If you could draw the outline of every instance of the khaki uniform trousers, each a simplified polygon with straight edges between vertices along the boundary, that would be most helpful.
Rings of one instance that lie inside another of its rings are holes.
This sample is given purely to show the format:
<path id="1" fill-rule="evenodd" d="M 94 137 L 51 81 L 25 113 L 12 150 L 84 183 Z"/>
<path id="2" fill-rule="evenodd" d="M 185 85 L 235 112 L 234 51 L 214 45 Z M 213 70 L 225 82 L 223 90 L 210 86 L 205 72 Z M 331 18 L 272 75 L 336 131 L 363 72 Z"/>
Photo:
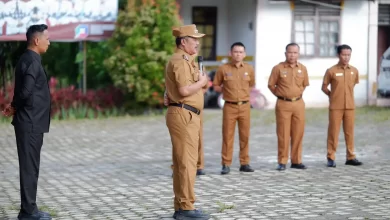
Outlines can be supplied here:
<path id="1" fill-rule="evenodd" d="M 202 110 L 199 116 L 200 118 L 200 127 L 199 138 L 198 155 L 197 165 L 197 169 L 204 169 L 204 149 L 203 132 L 203 112 Z M 173 171 L 173 165 L 172 163 L 171 168 Z"/>
<path id="2" fill-rule="evenodd" d="M 329 110 L 329 122 L 328 129 L 327 148 L 328 152 L 327 153 L 327 158 L 332 159 L 330 160 L 335 160 L 335 155 L 338 145 L 339 135 L 340 131 L 341 123 L 343 123 L 343 127 L 345 140 L 347 149 L 347 160 L 355 159 L 354 148 L 354 130 L 355 112 L 353 108 L 348 110 Z"/>
<path id="3" fill-rule="evenodd" d="M 166 123 L 171 137 L 172 147 L 173 171 L 173 189 L 175 197 L 174 200 L 174 206 L 175 210 L 181 209 L 184 210 L 194 210 L 195 195 L 194 190 L 196 174 L 196 168 L 198 156 L 199 135 L 200 123 L 200 116 L 183 108 L 175 107 L 168 107 L 168 110 L 166 116 Z"/>
<path id="4" fill-rule="evenodd" d="M 200 118 L 199 141 L 198 150 L 198 154 L 197 169 L 204 169 L 204 148 L 203 131 L 203 124 L 204 120 L 203 111 L 201 111 L 200 116 L 199 114 Z"/>
<path id="5" fill-rule="evenodd" d="M 278 141 L 278 164 L 287 164 L 289 156 L 290 139 L 291 141 L 291 163 L 296 164 L 302 163 L 302 145 L 304 133 L 305 121 L 305 103 L 301 98 L 300 100 L 291 102 L 278 99 L 277 101 L 275 110 L 276 114 L 276 129 Z"/>
<path id="6" fill-rule="evenodd" d="M 234 138 L 236 123 L 238 120 L 239 142 L 240 148 L 239 157 L 241 165 L 245 165 L 249 164 L 250 160 L 249 153 L 249 146 L 250 124 L 250 111 L 251 109 L 249 101 L 247 103 L 240 105 L 225 103 L 223 109 L 223 117 L 222 134 L 223 138 L 222 149 L 222 165 L 230 166 L 232 163 L 233 152 Z"/>

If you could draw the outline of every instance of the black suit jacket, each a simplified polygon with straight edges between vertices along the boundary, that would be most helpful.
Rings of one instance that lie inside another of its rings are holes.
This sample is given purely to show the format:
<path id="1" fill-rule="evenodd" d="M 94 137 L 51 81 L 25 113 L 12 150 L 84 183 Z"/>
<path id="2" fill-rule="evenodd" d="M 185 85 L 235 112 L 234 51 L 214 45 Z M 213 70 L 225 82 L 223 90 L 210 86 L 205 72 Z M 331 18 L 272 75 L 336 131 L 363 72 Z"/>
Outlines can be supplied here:
<path id="1" fill-rule="evenodd" d="M 39 133 L 45 133 L 49 132 L 50 122 L 51 96 L 46 73 L 41 64 L 41 56 L 32 50 L 27 49 L 23 54 L 17 64 L 15 71 L 15 83 L 13 100 L 11 104 L 16 110 L 15 114 L 13 117 L 12 123 L 16 129 L 26 132 Z"/>

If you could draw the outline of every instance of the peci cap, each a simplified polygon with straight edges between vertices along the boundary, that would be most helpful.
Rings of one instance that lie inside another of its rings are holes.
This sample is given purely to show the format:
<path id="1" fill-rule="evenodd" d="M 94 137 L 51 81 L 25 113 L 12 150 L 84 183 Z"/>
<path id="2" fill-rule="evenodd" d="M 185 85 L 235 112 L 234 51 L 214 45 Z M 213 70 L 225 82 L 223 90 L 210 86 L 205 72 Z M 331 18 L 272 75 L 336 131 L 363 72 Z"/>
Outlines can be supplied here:
<path id="1" fill-rule="evenodd" d="M 173 36 L 178 37 L 185 37 L 187 36 L 195 38 L 200 38 L 206 35 L 202 33 L 198 33 L 198 30 L 196 29 L 196 25 L 192 24 L 193 25 L 186 25 L 174 28 L 173 28 L 172 32 Z"/>

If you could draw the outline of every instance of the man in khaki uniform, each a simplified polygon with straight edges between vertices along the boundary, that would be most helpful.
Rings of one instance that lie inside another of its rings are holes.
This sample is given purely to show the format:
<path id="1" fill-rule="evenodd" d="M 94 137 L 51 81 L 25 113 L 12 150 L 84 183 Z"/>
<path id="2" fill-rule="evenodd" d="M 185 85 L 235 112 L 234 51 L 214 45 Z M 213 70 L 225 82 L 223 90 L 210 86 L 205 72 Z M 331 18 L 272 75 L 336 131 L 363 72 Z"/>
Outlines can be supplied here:
<path id="1" fill-rule="evenodd" d="M 291 43 L 286 46 L 286 61 L 280 63 L 273 67 L 268 83 L 269 90 L 278 98 L 275 108 L 276 116 L 276 127 L 278 142 L 278 165 L 277 170 L 281 171 L 286 169 L 286 165 L 288 161 L 289 156 L 290 138 L 291 140 L 291 168 L 302 169 L 306 169 L 306 166 L 302 162 L 302 143 L 304 134 L 305 118 L 305 104 L 302 98 L 302 95 L 306 87 L 309 86 L 308 74 L 305 66 L 297 61 L 299 56 L 299 45 L 295 43 Z"/>
<path id="2" fill-rule="evenodd" d="M 204 121 L 203 115 L 203 111 L 201 111 L 200 116 L 200 125 L 199 142 L 198 151 L 197 170 L 196 174 L 197 176 L 201 175 L 205 175 L 206 174 L 204 170 L 204 149 L 203 130 L 203 119 Z M 170 101 L 165 91 L 164 98 L 164 105 L 167 106 L 169 105 Z M 204 94 L 206 92 L 208 88 L 208 84 L 205 85 L 207 86 L 202 88 Z M 195 61 L 195 59 L 193 59 L 193 65 L 197 66 L 194 68 L 197 69 L 198 69 L 198 65 Z M 173 170 L 173 165 L 171 165 L 171 169 Z"/>
<path id="3" fill-rule="evenodd" d="M 251 89 L 255 84 L 255 76 L 253 67 L 243 61 L 246 55 L 245 50 L 245 46 L 240 42 L 236 42 L 231 47 L 230 55 L 232 59 L 232 61 L 219 67 L 216 72 L 214 79 L 214 90 L 222 93 L 225 103 L 223 109 L 223 118 L 222 133 L 223 137 L 222 150 L 222 169 L 221 174 L 228 174 L 230 171 L 230 166 L 232 162 L 234 138 L 234 135 L 236 123 L 238 120 L 239 139 L 240 147 L 240 171 L 245 172 L 254 172 L 250 165 L 249 148 L 250 120 L 250 112 L 251 106 L 249 102 Z"/>
<path id="4" fill-rule="evenodd" d="M 170 101 L 166 117 L 166 123 L 171 137 L 172 147 L 173 174 L 174 206 L 175 212 L 173 218 L 178 219 L 192 218 L 201 219 L 210 219 L 209 215 L 205 214 L 194 208 L 195 196 L 194 189 L 197 165 L 200 125 L 200 119 L 199 114 L 203 110 L 204 100 L 202 89 L 207 83 L 207 76 L 196 68 L 192 61 L 192 55 L 196 54 L 199 46 L 199 39 L 205 35 L 198 32 L 195 25 L 187 25 L 173 29 L 173 34 L 176 38 L 177 49 L 167 64 L 165 72 L 165 79 L 167 95 Z"/>
<path id="5" fill-rule="evenodd" d="M 362 165 L 362 162 L 358 161 L 354 153 L 354 119 L 355 115 L 354 90 L 355 85 L 359 83 L 359 73 L 357 69 L 349 64 L 352 50 L 350 46 L 346 45 L 342 45 L 337 48 L 339 63 L 331 67 L 325 73 L 323 81 L 322 90 L 329 98 L 330 103 L 329 108 L 329 119 L 327 143 L 327 167 L 336 167 L 335 156 L 338 144 L 338 140 L 341 124 L 343 121 L 343 127 L 347 151 L 346 165 L 351 165 L 355 166 Z M 328 89 L 329 83 L 331 86 L 331 90 Z"/>

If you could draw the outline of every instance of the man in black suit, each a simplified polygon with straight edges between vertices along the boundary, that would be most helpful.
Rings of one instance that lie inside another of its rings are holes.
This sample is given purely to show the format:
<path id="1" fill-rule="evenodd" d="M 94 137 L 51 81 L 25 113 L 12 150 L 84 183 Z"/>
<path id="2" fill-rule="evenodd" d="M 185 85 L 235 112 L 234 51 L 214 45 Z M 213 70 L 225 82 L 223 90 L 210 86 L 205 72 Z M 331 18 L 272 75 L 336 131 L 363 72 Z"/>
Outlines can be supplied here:
<path id="1" fill-rule="evenodd" d="M 41 64 L 41 54 L 45 53 L 50 45 L 47 26 L 43 24 L 40 25 L 33 25 L 29 27 L 26 34 L 28 46 L 27 50 L 24 52 L 16 66 L 15 73 L 15 84 L 13 102 L 2 112 L 7 116 L 13 116 L 12 124 L 15 131 L 19 163 L 20 184 L 21 206 L 18 219 L 35 220 L 35 219 L 44 220 L 52 219 L 48 213 L 39 211 L 36 202 L 37 187 L 39 172 L 41 148 L 43 144 L 43 134 L 49 132 L 51 102 L 50 93 L 47 76 Z"/>

